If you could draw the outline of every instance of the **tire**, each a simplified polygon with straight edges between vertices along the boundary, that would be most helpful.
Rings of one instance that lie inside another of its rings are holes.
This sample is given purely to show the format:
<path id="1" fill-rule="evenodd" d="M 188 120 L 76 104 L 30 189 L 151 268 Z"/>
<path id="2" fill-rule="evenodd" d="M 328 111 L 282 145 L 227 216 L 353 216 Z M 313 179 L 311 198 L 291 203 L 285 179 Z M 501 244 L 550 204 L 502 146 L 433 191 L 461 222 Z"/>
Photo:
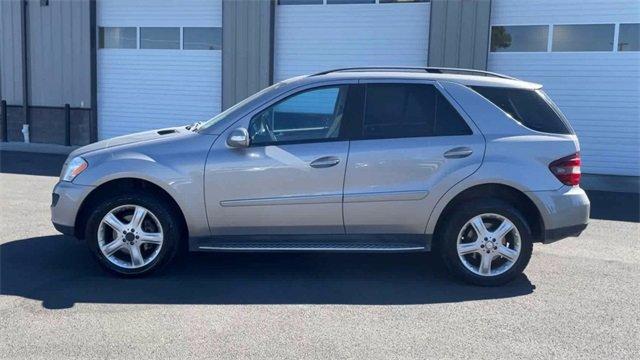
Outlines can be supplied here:
<path id="1" fill-rule="evenodd" d="M 133 277 L 145 275 L 161 270 L 173 260 L 178 251 L 181 238 L 181 223 L 175 211 L 161 198 L 148 193 L 120 194 L 110 198 L 103 198 L 90 212 L 85 230 L 85 236 L 89 249 L 103 267 L 111 273 L 125 277 Z M 140 209 L 148 211 L 143 215 L 137 233 L 133 220 L 134 214 Z M 115 228 L 108 223 L 118 223 L 112 220 L 105 221 L 107 214 L 114 215 L 120 222 Z M 106 245 L 113 245 L 111 249 L 121 246 L 110 256 L 106 255 L 111 251 Z M 123 225 L 122 232 L 115 230 L 119 225 Z M 132 227 L 134 231 L 128 234 Z M 138 250 L 132 250 L 136 246 Z"/>
<path id="2" fill-rule="evenodd" d="M 473 199 L 473 203 L 455 207 L 452 211 L 450 219 L 445 225 L 440 237 L 439 251 L 444 263 L 453 275 L 466 282 L 481 286 L 498 286 L 510 282 L 523 272 L 531 257 L 533 246 L 531 230 L 522 213 L 511 205 L 501 200 L 481 198 Z M 481 218 L 485 236 L 478 237 L 478 233 L 484 232 L 477 221 L 470 222 Z M 510 226 L 505 219 L 511 223 L 513 230 L 508 231 L 504 237 L 500 237 L 500 233 L 505 232 Z M 487 262 L 490 266 L 487 273 Z M 460 247 L 458 242 L 460 237 Z"/>

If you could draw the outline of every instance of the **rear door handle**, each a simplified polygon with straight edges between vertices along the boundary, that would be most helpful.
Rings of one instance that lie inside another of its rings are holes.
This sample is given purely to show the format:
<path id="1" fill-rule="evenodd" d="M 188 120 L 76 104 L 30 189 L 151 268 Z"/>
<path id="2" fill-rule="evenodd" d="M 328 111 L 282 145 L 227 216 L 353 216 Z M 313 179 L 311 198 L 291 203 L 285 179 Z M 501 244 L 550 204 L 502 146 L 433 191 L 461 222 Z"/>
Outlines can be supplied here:
<path id="1" fill-rule="evenodd" d="M 325 156 L 327 157 L 322 157 L 315 160 L 310 163 L 310 166 L 314 168 L 326 168 L 334 166 L 340 163 L 340 159 L 334 156 Z"/>
<path id="2" fill-rule="evenodd" d="M 471 155 L 474 151 L 470 148 L 466 147 L 456 147 L 445 152 L 444 155 L 445 158 L 450 158 L 454 159 L 467 157 Z"/>

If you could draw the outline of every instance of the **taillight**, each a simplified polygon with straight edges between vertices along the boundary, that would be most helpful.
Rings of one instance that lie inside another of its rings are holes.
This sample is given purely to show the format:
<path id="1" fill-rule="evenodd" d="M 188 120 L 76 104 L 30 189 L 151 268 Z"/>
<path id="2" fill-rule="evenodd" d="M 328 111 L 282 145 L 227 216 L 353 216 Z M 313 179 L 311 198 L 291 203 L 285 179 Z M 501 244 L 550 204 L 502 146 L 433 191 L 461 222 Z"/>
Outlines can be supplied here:
<path id="1" fill-rule="evenodd" d="M 575 154 L 562 158 L 552 162 L 549 166 L 550 171 L 554 174 L 559 181 L 566 185 L 573 186 L 579 185 L 581 176 L 581 172 L 580 167 L 581 163 L 580 154 L 576 152 Z"/>

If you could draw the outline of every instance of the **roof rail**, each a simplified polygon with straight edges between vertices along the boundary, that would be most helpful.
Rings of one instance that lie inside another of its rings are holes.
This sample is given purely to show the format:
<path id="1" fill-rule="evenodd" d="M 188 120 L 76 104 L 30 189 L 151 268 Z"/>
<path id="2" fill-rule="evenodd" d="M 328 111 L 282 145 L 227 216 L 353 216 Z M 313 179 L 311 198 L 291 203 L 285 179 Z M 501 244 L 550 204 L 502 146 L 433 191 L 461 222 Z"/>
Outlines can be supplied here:
<path id="1" fill-rule="evenodd" d="M 324 75 L 336 72 L 361 71 L 423 71 L 429 73 L 445 74 L 478 75 L 502 78 L 507 79 L 516 80 L 515 78 L 508 76 L 492 72 L 480 70 L 440 67 L 414 67 L 392 66 L 370 66 L 366 67 L 354 67 L 333 69 L 320 72 L 310 75 L 311 76 L 315 76 Z"/>

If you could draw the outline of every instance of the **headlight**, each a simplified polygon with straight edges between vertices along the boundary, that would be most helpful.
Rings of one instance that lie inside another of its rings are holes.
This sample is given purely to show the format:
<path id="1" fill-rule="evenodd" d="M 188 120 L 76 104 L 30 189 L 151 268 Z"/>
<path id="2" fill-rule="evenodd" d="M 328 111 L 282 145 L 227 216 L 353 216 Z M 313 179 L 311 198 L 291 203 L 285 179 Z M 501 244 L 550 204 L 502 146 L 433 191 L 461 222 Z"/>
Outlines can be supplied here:
<path id="1" fill-rule="evenodd" d="M 73 181 L 75 177 L 81 173 L 88 167 L 88 163 L 84 159 L 80 157 L 76 157 L 69 161 L 69 162 L 64 169 L 61 176 L 61 180 L 70 182 Z"/>

